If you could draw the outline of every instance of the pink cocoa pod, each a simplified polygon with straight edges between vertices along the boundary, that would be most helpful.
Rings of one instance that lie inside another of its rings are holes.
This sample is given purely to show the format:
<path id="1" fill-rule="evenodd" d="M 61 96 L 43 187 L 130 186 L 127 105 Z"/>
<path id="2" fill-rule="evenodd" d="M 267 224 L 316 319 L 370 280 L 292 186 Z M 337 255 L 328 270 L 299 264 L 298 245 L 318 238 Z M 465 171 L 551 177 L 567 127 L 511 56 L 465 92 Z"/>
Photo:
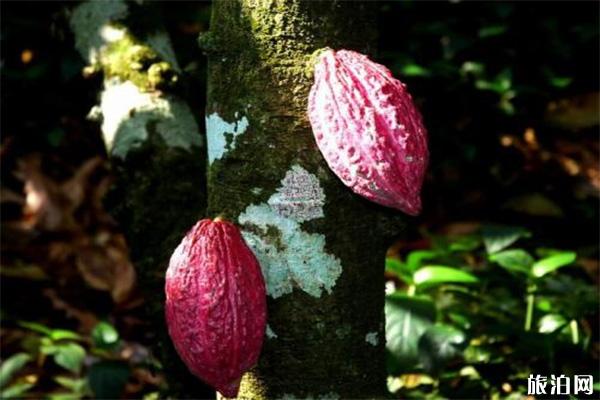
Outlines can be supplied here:
<path id="1" fill-rule="evenodd" d="M 332 171 L 350 188 L 356 193 L 379 204 L 398 209 L 410 215 L 418 215 L 421 210 L 420 192 L 428 162 L 427 134 L 422 118 L 404 84 L 393 77 L 387 68 L 370 60 L 364 55 L 352 51 L 328 49 L 321 53 L 315 68 L 315 79 L 309 95 L 308 115 L 318 147 Z"/>
<path id="2" fill-rule="evenodd" d="M 179 355 L 192 373 L 215 388 L 226 397 L 236 397 L 242 375 L 258 361 L 266 326 L 266 289 L 260 266 L 256 258 L 244 241 L 238 229 L 234 224 L 225 221 L 204 219 L 196 223 L 172 254 L 166 276 L 165 290 L 166 294 L 165 314 L 169 333 Z"/>

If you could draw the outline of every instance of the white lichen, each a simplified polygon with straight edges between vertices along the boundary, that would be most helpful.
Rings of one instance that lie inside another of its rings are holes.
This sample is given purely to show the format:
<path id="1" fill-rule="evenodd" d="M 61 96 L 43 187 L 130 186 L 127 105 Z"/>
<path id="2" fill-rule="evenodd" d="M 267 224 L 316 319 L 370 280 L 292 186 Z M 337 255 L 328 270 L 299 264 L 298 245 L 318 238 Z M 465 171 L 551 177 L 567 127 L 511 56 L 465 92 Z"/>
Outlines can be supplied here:
<path id="1" fill-rule="evenodd" d="M 267 324 L 266 328 L 266 332 L 265 333 L 268 339 L 274 339 L 278 337 L 278 335 L 273 331 L 271 327 Z"/>
<path id="2" fill-rule="evenodd" d="M 282 181 L 282 186 L 265 204 L 249 205 L 244 212 L 239 215 L 238 222 L 243 226 L 242 233 L 247 243 L 253 250 L 261 265 L 269 296 L 276 298 L 289 293 L 296 287 L 315 297 L 320 297 L 323 291 L 330 293 L 342 271 L 341 261 L 325 251 L 325 236 L 321 234 L 304 232 L 300 223 L 323 216 L 324 195 L 316 177 L 310 174 L 299 166 L 293 166 Z M 310 207 L 298 207 L 288 200 L 292 198 L 309 199 Z"/>
<path id="3" fill-rule="evenodd" d="M 97 63 L 101 53 L 107 44 L 119 40 L 123 37 L 125 30 L 110 26 L 110 24 L 124 19 L 128 14 L 128 8 L 126 2 L 122 0 L 107 0 L 105 1 L 91 1 L 85 2 L 75 8 L 70 19 L 70 26 L 75 35 L 75 47 L 86 61 L 92 65 Z"/>
<path id="4" fill-rule="evenodd" d="M 366 342 L 373 346 L 377 346 L 379 342 L 378 332 L 370 332 L 366 334 L 365 339 Z"/>
<path id="5" fill-rule="evenodd" d="M 236 145 L 236 141 L 237 137 L 245 132 L 249 125 L 248 119 L 244 116 L 238 120 L 231 123 L 224 121 L 216 112 L 206 117 L 206 124 L 207 146 L 209 165 L 213 163 L 216 159 L 221 159 L 226 152 L 234 149 Z"/>
<path id="6" fill-rule="evenodd" d="M 105 89 L 101 96 L 101 103 L 99 107 L 102 117 L 102 130 L 104 141 L 111 156 L 125 158 L 130 150 L 140 146 L 149 136 L 149 125 L 153 124 L 153 128 L 162 138 L 168 146 L 182 148 L 189 151 L 194 146 L 201 146 L 202 142 L 198 127 L 190 109 L 186 103 L 177 98 L 139 91 L 138 87 L 130 81 L 122 82 L 115 78 L 105 82 Z"/>
<path id="7" fill-rule="evenodd" d="M 281 216 L 293 219 L 298 222 L 302 222 L 325 216 L 323 215 L 323 207 L 325 203 L 325 195 L 323 189 L 320 187 L 318 178 L 298 165 L 294 165 L 286 174 L 281 182 L 281 186 L 276 193 L 271 196 L 268 202 L 271 208 Z"/>

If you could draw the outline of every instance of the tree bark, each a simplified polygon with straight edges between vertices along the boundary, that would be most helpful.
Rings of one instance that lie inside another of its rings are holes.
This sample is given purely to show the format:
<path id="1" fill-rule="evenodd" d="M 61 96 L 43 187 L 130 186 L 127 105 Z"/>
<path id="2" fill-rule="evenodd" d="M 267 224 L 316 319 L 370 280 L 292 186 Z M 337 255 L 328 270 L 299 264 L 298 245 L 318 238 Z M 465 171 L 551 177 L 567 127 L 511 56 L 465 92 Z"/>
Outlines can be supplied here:
<path id="1" fill-rule="evenodd" d="M 77 48 L 88 63 L 87 73 L 101 73 L 105 84 L 99 95 L 99 103 L 90 114 L 101 122 L 103 137 L 115 179 L 106 205 L 124 232 L 145 302 L 146 340 L 151 343 L 155 354 L 163 365 L 168 385 L 167 394 L 175 398 L 203 398 L 211 390 L 190 373 L 180 360 L 168 336 L 164 318 L 164 275 L 170 256 L 187 230 L 204 215 L 206 202 L 205 179 L 206 153 L 195 116 L 182 95 L 182 75 L 167 33 L 161 26 L 161 15 L 152 3 L 140 5 L 122 0 L 103 1 L 87 1 L 74 8 L 70 21 Z"/>
<path id="2" fill-rule="evenodd" d="M 325 47 L 353 49 L 370 54 L 375 35 L 372 5 L 353 2 L 328 2 L 289 0 L 226 0 L 214 2 L 210 32 L 199 39 L 209 58 L 208 95 L 206 116 L 209 164 L 208 171 L 208 216 L 220 215 L 239 224 L 247 241 L 261 262 L 269 296 L 267 335 L 259 364 L 243 378 L 239 398 L 249 399 L 296 398 L 385 398 L 384 270 L 387 230 L 380 222 L 385 220 L 385 211 L 354 194 L 329 170 L 316 146 L 306 114 L 308 93 L 312 82 L 312 65 L 315 51 Z"/>

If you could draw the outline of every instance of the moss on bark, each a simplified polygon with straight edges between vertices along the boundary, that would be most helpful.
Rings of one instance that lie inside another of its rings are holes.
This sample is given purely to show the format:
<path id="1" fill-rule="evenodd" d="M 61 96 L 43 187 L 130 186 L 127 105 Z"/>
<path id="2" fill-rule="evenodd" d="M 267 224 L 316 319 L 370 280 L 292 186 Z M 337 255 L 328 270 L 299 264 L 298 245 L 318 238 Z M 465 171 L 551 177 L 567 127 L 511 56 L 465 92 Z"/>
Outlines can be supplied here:
<path id="1" fill-rule="evenodd" d="M 209 56 L 207 116 L 216 113 L 227 122 L 246 117 L 249 123 L 244 133 L 236 137 L 236 146 L 211 164 L 208 171 L 208 212 L 210 216 L 222 215 L 234 221 L 252 204 L 264 204 L 281 184 L 281 180 L 293 165 L 298 165 L 317 177 L 325 193 L 324 217 L 301 223 L 303 232 L 325 236 L 325 251 L 341 260 L 342 272 L 331 293 L 315 297 L 296 288 L 293 292 L 269 301 L 268 324 L 278 337 L 266 339 L 259 365 L 243 379 L 239 398 L 385 398 L 384 339 L 375 345 L 365 340 L 367 333 L 377 332 L 380 338 L 384 338 L 384 285 L 383 274 L 387 235 L 398 228 L 397 224 L 385 225 L 389 212 L 364 200 L 347 189 L 327 167 L 315 144 L 306 114 L 308 92 L 312 83 L 312 61 L 314 53 L 323 47 L 355 49 L 370 54 L 374 36 L 372 5 L 353 2 L 339 2 L 259 0 L 218 1 L 214 4 L 210 32 L 201 38 L 200 43 Z M 266 232 L 264 241 L 274 236 Z"/>

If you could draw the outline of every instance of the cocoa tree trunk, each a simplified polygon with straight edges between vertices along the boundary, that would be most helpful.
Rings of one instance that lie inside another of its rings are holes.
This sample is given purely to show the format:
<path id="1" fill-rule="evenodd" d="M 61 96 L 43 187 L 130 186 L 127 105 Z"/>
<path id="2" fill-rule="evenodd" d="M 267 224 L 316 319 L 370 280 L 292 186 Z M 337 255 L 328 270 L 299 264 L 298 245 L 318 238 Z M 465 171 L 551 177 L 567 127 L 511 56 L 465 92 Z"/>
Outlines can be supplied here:
<path id="1" fill-rule="evenodd" d="M 384 269 L 387 229 L 385 211 L 354 194 L 329 170 L 315 144 L 306 114 L 308 92 L 312 82 L 312 54 L 323 47 L 354 49 L 364 53 L 371 53 L 375 35 L 371 5 L 354 2 L 338 2 L 258 0 L 226 0 L 214 2 L 210 32 L 200 37 L 200 44 L 209 56 L 208 96 L 206 117 L 208 150 L 208 217 L 220 215 L 240 225 L 245 238 L 261 262 L 269 296 L 267 334 L 259 365 L 243 378 L 239 398 L 385 398 Z"/>

